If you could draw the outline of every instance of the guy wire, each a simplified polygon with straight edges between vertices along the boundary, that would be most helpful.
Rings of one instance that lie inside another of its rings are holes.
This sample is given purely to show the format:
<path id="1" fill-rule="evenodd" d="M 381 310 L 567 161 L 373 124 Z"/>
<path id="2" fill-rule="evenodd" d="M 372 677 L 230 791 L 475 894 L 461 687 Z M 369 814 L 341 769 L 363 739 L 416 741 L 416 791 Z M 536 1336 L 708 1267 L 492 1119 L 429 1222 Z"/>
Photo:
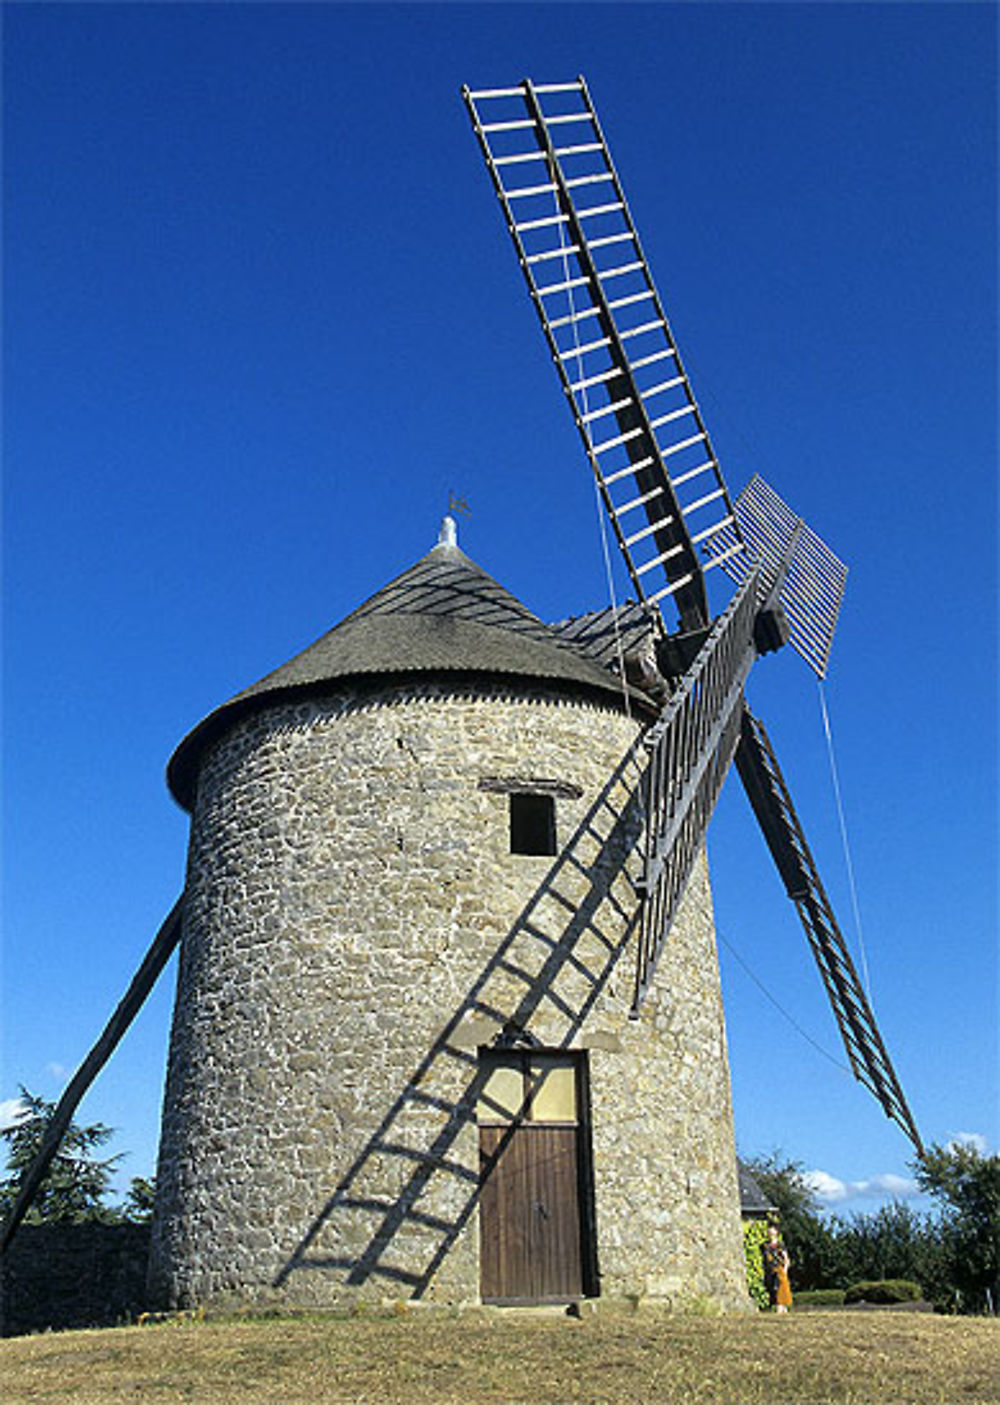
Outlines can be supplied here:
<path id="1" fill-rule="evenodd" d="M 852 909 L 857 937 L 865 993 L 871 1006 L 872 998 L 869 972 L 853 864 L 835 757 L 831 728 L 822 679 L 818 683 L 818 692 L 836 805 L 846 866 Z"/>
<path id="2" fill-rule="evenodd" d="M 717 928 L 716 935 L 737 961 L 752 981 L 800 1036 L 838 1069 L 851 1076 L 851 1070 L 819 1044 L 794 1018 L 760 980 L 735 948 Z"/>

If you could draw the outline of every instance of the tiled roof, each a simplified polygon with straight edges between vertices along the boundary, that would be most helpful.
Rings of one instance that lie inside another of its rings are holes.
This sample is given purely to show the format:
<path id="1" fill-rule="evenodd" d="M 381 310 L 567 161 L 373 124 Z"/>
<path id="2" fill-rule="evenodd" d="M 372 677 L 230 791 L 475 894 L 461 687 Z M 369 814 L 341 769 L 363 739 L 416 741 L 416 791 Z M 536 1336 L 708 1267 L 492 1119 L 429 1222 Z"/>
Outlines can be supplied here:
<path id="1" fill-rule="evenodd" d="M 737 1163 L 741 1212 L 744 1217 L 764 1217 L 775 1212 L 776 1207 L 767 1199 L 756 1180 L 741 1160 Z"/>

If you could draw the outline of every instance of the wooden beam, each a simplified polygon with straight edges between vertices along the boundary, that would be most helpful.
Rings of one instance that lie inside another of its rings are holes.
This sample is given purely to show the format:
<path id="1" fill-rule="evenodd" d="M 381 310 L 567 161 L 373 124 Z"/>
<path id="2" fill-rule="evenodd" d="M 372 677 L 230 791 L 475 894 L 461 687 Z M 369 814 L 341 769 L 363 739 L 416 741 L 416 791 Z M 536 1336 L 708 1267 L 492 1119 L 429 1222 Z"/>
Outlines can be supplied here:
<path id="1" fill-rule="evenodd" d="M 4 1253 L 12 1240 L 55 1156 L 78 1105 L 134 1019 L 179 941 L 183 903 L 183 892 L 159 929 L 136 974 L 98 1039 L 70 1082 L 58 1103 L 36 1156 L 23 1173 L 15 1202 L 0 1234 L 0 1254 Z"/>

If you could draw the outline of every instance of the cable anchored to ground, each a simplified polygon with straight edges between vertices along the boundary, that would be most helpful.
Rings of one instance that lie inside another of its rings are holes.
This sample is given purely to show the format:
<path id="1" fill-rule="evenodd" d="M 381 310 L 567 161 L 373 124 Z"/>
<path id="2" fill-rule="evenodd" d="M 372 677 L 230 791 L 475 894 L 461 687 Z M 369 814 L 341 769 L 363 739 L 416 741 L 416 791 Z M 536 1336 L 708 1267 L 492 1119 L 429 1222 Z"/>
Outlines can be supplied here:
<path id="1" fill-rule="evenodd" d="M 753 982 L 799 1035 L 827 1060 L 850 1077 L 853 1077 L 850 1068 L 834 1056 L 814 1039 L 795 1019 L 791 1014 L 768 989 L 733 945 L 717 928 L 717 937 L 733 956 Z"/>

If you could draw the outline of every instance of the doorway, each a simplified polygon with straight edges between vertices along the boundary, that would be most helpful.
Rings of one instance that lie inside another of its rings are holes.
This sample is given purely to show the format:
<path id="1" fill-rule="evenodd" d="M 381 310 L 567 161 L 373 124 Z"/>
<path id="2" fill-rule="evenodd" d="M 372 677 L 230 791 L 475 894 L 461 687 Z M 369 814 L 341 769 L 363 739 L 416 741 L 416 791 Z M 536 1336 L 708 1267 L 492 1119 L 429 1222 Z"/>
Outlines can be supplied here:
<path id="1" fill-rule="evenodd" d="M 480 1164 L 480 1291 L 483 1302 L 508 1304 L 570 1301 L 597 1293 L 592 1174 L 590 1156 L 586 1055 L 582 1052 L 529 1049 L 491 1050 L 480 1051 L 482 1082 L 477 1108 Z"/>

